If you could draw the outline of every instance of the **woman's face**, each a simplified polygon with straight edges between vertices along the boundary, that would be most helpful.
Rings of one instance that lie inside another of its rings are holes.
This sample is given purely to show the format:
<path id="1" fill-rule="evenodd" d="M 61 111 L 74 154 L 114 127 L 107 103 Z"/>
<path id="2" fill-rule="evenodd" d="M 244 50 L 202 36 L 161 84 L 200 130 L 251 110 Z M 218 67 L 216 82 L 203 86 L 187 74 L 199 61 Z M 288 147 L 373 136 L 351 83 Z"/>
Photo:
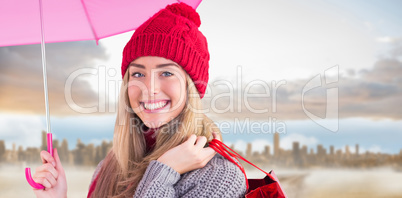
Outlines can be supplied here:
<path id="1" fill-rule="evenodd" d="M 187 100 L 186 89 L 186 72 L 176 63 L 166 58 L 151 56 L 147 56 L 138 58 L 130 63 L 127 71 L 129 76 L 128 91 L 129 102 L 134 111 L 148 128 L 157 128 L 165 124 L 178 116 L 183 109 Z"/>

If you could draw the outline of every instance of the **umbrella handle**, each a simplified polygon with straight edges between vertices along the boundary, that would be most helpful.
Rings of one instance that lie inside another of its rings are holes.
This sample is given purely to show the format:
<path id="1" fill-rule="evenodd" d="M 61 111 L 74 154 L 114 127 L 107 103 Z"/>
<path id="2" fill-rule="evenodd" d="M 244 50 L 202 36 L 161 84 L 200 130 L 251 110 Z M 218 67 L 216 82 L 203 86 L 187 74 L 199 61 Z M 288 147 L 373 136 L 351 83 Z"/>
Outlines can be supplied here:
<path id="1" fill-rule="evenodd" d="M 26 168 L 25 171 L 25 175 L 28 182 L 33 188 L 38 189 L 43 189 L 46 188 L 42 185 L 35 182 L 32 178 L 30 168 Z M 53 150 L 52 137 L 52 133 L 47 133 L 47 149 L 49 153 L 53 156 Z"/>

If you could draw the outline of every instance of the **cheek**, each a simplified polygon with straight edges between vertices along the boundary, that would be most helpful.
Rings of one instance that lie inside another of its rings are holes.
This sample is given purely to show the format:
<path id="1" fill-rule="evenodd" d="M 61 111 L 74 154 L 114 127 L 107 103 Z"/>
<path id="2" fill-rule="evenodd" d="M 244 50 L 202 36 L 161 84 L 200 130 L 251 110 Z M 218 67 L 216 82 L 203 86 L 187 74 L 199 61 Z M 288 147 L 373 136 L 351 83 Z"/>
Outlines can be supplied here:
<path id="1" fill-rule="evenodd" d="M 179 81 L 174 81 L 172 82 L 166 83 L 163 85 L 164 87 L 163 89 L 166 94 L 169 95 L 170 98 L 176 102 L 181 99 L 179 98 L 182 97 L 186 95 L 186 89 L 184 85 Z"/>
<path id="2" fill-rule="evenodd" d="M 138 87 L 134 86 L 128 88 L 128 95 L 130 103 L 130 104 L 133 108 L 133 106 L 138 106 L 138 101 L 136 101 L 140 98 L 141 92 L 141 91 Z"/>
<path id="3" fill-rule="evenodd" d="M 163 83 L 163 89 L 165 94 L 170 98 L 171 102 L 171 108 L 172 112 L 181 112 L 185 105 L 186 101 L 186 88 L 185 84 L 179 81 L 180 80 L 176 80 L 168 83 Z"/>

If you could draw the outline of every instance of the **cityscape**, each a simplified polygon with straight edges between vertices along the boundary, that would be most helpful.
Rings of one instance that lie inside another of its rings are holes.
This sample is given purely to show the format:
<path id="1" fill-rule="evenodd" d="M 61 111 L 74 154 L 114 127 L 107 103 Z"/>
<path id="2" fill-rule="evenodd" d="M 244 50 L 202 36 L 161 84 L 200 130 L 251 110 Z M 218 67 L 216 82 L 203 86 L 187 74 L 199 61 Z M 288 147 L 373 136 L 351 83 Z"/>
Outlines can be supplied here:
<path id="1" fill-rule="evenodd" d="M 104 141 L 98 146 L 94 146 L 94 144 L 89 144 L 85 145 L 79 138 L 77 141 L 76 147 L 72 150 L 68 150 L 68 142 L 65 138 L 61 143 L 57 139 L 53 139 L 53 148 L 57 149 L 60 159 L 63 165 L 86 166 L 95 166 L 105 157 L 107 153 L 112 147 L 112 142 Z M 6 150 L 4 140 L 0 140 L 0 163 L 12 164 L 29 163 L 27 164 L 36 163 L 41 163 L 40 154 L 41 150 L 47 150 L 47 145 L 46 132 L 42 130 L 42 143 L 40 148 L 34 147 L 28 147 L 24 150 L 22 146 L 17 147 L 14 142 L 11 150 Z"/>
<path id="2" fill-rule="evenodd" d="M 251 162 L 258 166 L 268 165 L 272 167 L 297 168 L 304 168 L 327 167 L 339 168 L 343 167 L 348 168 L 369 168 L 385 166 L 389 166 L 398 171 L 402 171 L 402 148 L 398 154 L 375 153 L 367 151 L 363 153 L 359 153 L 359 144 L 354 145 L 356 151 L 352 153 L 349 146 L 345 146 L 344 151 L 340 149 L 335 150 L 334 146 L 330 145 L 327 149 L 323 144 L 318 144 L 315 150 L 297 142 L 293 142 L 293 146 L 291 150 L 286 150 L 280 147 L 280 137 L 279 133 L 274 133 L 273 150 L 267 145 L 263 152 L 253 152 L 252 144 L 248 143 L 247 148 L 245 153 L 234 149 L 234 145 L 228 145 L 234 150 Z M 96 146 L 91 143 L 86 145 L 78 138 L 75 149 L 68 150 L 68 141 L 64 138 L 61 143 L 57 139 L 53 139 L 53 147 L 57 149 L 62 163 L 74 166 L 96 166 L 105 157 L 107 153 L 112 147 L 112 141 L 108 141 L 104 140 L 101 144 Z M 21 146 L 13 145 L 11 150 L 6 149 L 4 140 L 0 140 L 0 164 L 6 164 L 41 163 L 40 154 L 40 150 L 47 150 L 46 132 L 42 131 L 42 144 L 40 148 L 33 147 L 29 147 L 25 149 Z M 241 162 L 246 169 L 253 167 L 241 161 Z"/>
<path id="3" fill-rule="evenodd" d="M 371 168 L 383 166 L 390 166 L 398 170 L 402 171 L 402 148 L 398 154 L 375 153 L 367 151 L 363 153 L 359 153 L 359 145 L 355 144 L 355 151 L 353 154 L 349 146 L 345 146 L 345 151 L 339 149 L 335 150 L 334 146 L 330 145 L 328 150 L 321 144 L 317 144 L 315 153 L 314 148 L 309 148 L 305 145 L 302 145 L 298 142 L 293 142 L 292 146 L 292 150 L 285 150 L 280 147 L 280 141 L 279 133 L 274 133 L 273 150 L 273 155 L 270 151 L 270 146 L 265 146 L 264 152 L 252 152 L 252 144 L 248 143 L 245 155 L 240 152 L 237 152 L 253 163 L 258 166 L 262 166 L 267 163 L 271 166 L 290 168 L 312 168 L 317 167 L 342 168 L 340 167 L 349 168 Z M 252 167 L 247 164 L 242 164 L 247 168 Z"/>

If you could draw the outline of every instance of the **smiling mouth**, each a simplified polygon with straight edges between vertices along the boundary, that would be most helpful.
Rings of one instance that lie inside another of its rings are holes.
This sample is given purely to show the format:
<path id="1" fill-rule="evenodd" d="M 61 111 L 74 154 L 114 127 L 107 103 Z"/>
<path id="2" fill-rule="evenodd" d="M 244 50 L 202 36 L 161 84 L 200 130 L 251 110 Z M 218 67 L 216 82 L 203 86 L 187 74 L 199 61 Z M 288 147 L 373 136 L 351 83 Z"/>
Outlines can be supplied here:
<path id="1" fill-rule="evenodd" d="M 140 102 L 140 103 L 144 109 L 153 111 L 154 110 L 158 110 L 164 108 L 169 102 L 169 100 L 166 100 L 157 102 L 150 103 Z"/>

